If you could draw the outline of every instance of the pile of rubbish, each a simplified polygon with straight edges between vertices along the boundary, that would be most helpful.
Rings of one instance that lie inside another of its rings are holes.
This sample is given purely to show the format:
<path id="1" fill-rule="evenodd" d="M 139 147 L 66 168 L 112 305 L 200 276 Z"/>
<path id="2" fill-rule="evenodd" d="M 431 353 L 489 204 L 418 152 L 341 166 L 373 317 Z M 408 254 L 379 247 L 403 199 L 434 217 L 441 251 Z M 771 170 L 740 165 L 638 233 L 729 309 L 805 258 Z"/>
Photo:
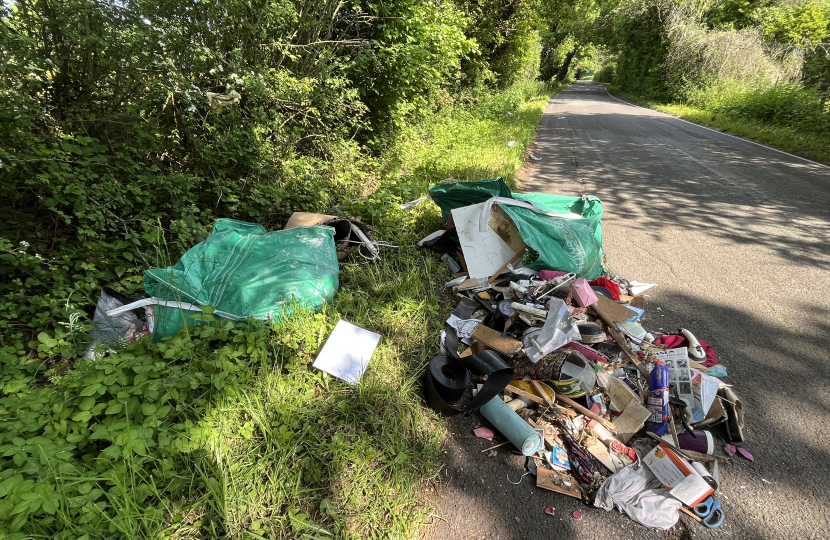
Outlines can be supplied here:
<path id="1" fill-rule="evenodd" d="M 673 334 L 649 333 L 641 324 L 648 310 L 642 293 L 656 285 L 622 279 L 608 270 L 602 257 L 601 202 L 593 196 L 569 197 L 532 193 L 512 194 L 501 178 L 469 183 L 441 184 L 430 189 L 430 197 L 442 210 L 447 227 L 424 238 L 418 245 L 440 252 L 456 276 L 446 284 L 460 299 L 442 331 L 441 354 L 430 361 L 423 380 L 425 400 L 432 409 L 444 415 L 479 412 L 491 427 L 476 428 L 477 437 L 493 438 L 495 430 L 526 457 L 528 471 L 536 477 L 536 485 L 608 510 L 616 508 L 644 526 L 666 529 L 675 525 L 682 511 L 709 528 L 718 528 L 726 517 L 718 499 L 719 465 L 728 459 L 720 452 L 754 459 L 743 446 L 743 414 L 741 400 L 717 377 L 727 375 L 712 347 L 684 328 Z"/>

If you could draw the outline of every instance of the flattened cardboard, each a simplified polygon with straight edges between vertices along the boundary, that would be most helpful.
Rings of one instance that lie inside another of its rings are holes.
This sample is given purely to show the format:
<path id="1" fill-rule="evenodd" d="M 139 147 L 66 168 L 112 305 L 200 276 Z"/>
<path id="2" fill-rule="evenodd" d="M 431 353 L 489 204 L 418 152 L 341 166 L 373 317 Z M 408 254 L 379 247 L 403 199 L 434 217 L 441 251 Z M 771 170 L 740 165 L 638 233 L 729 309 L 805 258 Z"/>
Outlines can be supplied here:
<path id="1" fill-rule="evenodd" d="M 335 216 L 302 212 L 294 212 L 290 217 L 284 228 L 285 230 L 297 227 L 312 226 L 318 225 L 329 222 L 338 218 Z"/>
<path id="2" fill-rule="evenodd" d="M 513 356 L 519 353 L 522 349 L 523 343 L 514 339 L 502 336 L 501 333 L 480 323 L 472 334 L 472 338 L 482 342 L 493 349 L 506 355 Z"/>
<path id="3" fill-rule="evenodd" d="M 597 295 L 597 306 L 613 321 L 619 323 L 623 322 L 636 315 L 637 313 L 618 303 L 602 295 Z"/>
<path id="4" fill-rule="evenodd" d="M 627 444 L 632 437 L 643 427 L 645 422 L 650 416 L 649 410 L 642 405 L 638 399 L 632 399 L 623 412 L 615 421 L 617 438 L 624 444 Z"/>
<path id="5" fill-rule="evenodd" d="M 489 225 L 507 245 L 517 253 L 525 251 L 526 245 L 519 232 L 510 218 L 497 205 L 493 205 L 492 210 L 492 217 L 488 223 Z"/>
<path id="6" fill-rule="evenodd" d="M 576 498 L 581 500 L 581 493 L 577 486 L 578 484 L 572 475 L 562 472 L 554 471 L 540 467 L 537 471 L 537 481 L 536 486 L 545 489 Z M 570 487 L 566 486 L 565 482 L 570 483 Z"/>

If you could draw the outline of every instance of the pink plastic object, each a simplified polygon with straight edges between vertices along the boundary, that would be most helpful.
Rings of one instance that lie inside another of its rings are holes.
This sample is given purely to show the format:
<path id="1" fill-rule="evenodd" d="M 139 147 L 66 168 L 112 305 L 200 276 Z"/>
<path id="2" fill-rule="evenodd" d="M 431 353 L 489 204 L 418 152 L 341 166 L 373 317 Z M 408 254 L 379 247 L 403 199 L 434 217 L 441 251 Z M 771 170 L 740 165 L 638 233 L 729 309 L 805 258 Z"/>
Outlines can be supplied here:
<path id="1" fill-rule="evenodd" d="M 745 458 L 749 460 L 754 462 L 754 457 L 749 451 L 744 448 L 738 446 L 737 451 L 737 452 Z"/>
<path id="2" fill-rule="evenodd" d="M 575 520 L 580 520 L 582 519 L 582 515 L 581 512 L 577 511 L 573 511 L 572 515 Z"/>
<path id="3" fill-rule="evenodd" d="M 567 344 L 562 347 L 564 349 L 571 349 L 576 351 L 580 353 L 588 359 L 592 361 L 597 362 L 608 363 L 609 359 L 605 356 L 590 348 L 579 343 L 573 342 Z"/>
<path id="4" fill-rule="evenodd" d="M 549 515 L 554 515 L 555 511 L 554 507 L 550 506 L 546 508 L 545 508 L 544 512 Z"/>
<path id="5" fill-rule="evenodd" d="M 486 427 L 479 427 L 474 430 L 474 434 L 479 438 L 484 438 L 488 440 L 492 440 L 494 436 L 494 432 L 490 429 Z"/>
<path id="6" fill-rule="evenodd" d="M 734 456 L 736 452 L 736 448 L 734 445 L 730 444 L 726 444 L 724 449 L 729 456 Z"/>
<path id="7" fill-rule="evenodd" d="M 549 280 L 568 274 L 562 271 L 548 270 L 543 270 L 538 273 L 539 280 Z"/>
<path id="8" fill-rule="evenodd" d="M 582 307 L 587 307 L 597 302 L 597 297 L 587 280 L 584 278 L 579 278 L 570 284 L 570 289 L 577 304 Z"/>
<path id="9" fill-rule="evenodd" d="M 599 403 L 595 402 L 591 407 L 590 411 L 597 415 L 601 414 L 602 408 L 602 407 Z"/>

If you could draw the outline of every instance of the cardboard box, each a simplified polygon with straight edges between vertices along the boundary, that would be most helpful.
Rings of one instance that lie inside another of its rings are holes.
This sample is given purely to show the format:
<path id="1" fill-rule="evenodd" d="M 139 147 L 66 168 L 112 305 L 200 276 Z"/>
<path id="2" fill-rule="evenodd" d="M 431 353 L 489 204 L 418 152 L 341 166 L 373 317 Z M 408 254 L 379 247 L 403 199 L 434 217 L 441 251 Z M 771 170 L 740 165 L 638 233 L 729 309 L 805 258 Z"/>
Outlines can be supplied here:
<path id="1" fill-rule="evenodd" d="M 643 460 L 652 472 L 670 493 L 673 496 L 688 506 L 693 508 L 712 494 L 714 490 L 709 484 L 687 460 L 674 452 L 664 443 L 659 443 Z"/>

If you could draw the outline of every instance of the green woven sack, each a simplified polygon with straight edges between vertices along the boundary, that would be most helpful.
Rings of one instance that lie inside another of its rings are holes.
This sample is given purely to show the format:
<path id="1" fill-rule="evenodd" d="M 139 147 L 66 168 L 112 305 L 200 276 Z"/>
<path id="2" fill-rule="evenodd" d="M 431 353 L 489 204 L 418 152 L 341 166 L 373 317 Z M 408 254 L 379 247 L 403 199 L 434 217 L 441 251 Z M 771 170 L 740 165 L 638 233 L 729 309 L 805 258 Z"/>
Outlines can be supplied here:
<path id="1" fill-rule="evenodd" d="M 322 226 L 293 228 L 269 233 L 260 225 L 229 219 L 219 219 L 207 239 L 188 250 L 174 266 L 163 269 L 151 269 L 144 272 L 144 287 L 148 295 L 164 300 L 213 307 L 215 316 L 234 321 L 243 321 L 249 318 L 278 321 L 298 308 L 319 310 L 324 303 L 331 300 L 339 285 L 339 269 L 332 228 Z M 160 305 L 154 309 L 154 336 L 156 340 L 173 335 L 186 325 L 193 326 L 203 322 L 191 317 L 200 312 Z"/>

